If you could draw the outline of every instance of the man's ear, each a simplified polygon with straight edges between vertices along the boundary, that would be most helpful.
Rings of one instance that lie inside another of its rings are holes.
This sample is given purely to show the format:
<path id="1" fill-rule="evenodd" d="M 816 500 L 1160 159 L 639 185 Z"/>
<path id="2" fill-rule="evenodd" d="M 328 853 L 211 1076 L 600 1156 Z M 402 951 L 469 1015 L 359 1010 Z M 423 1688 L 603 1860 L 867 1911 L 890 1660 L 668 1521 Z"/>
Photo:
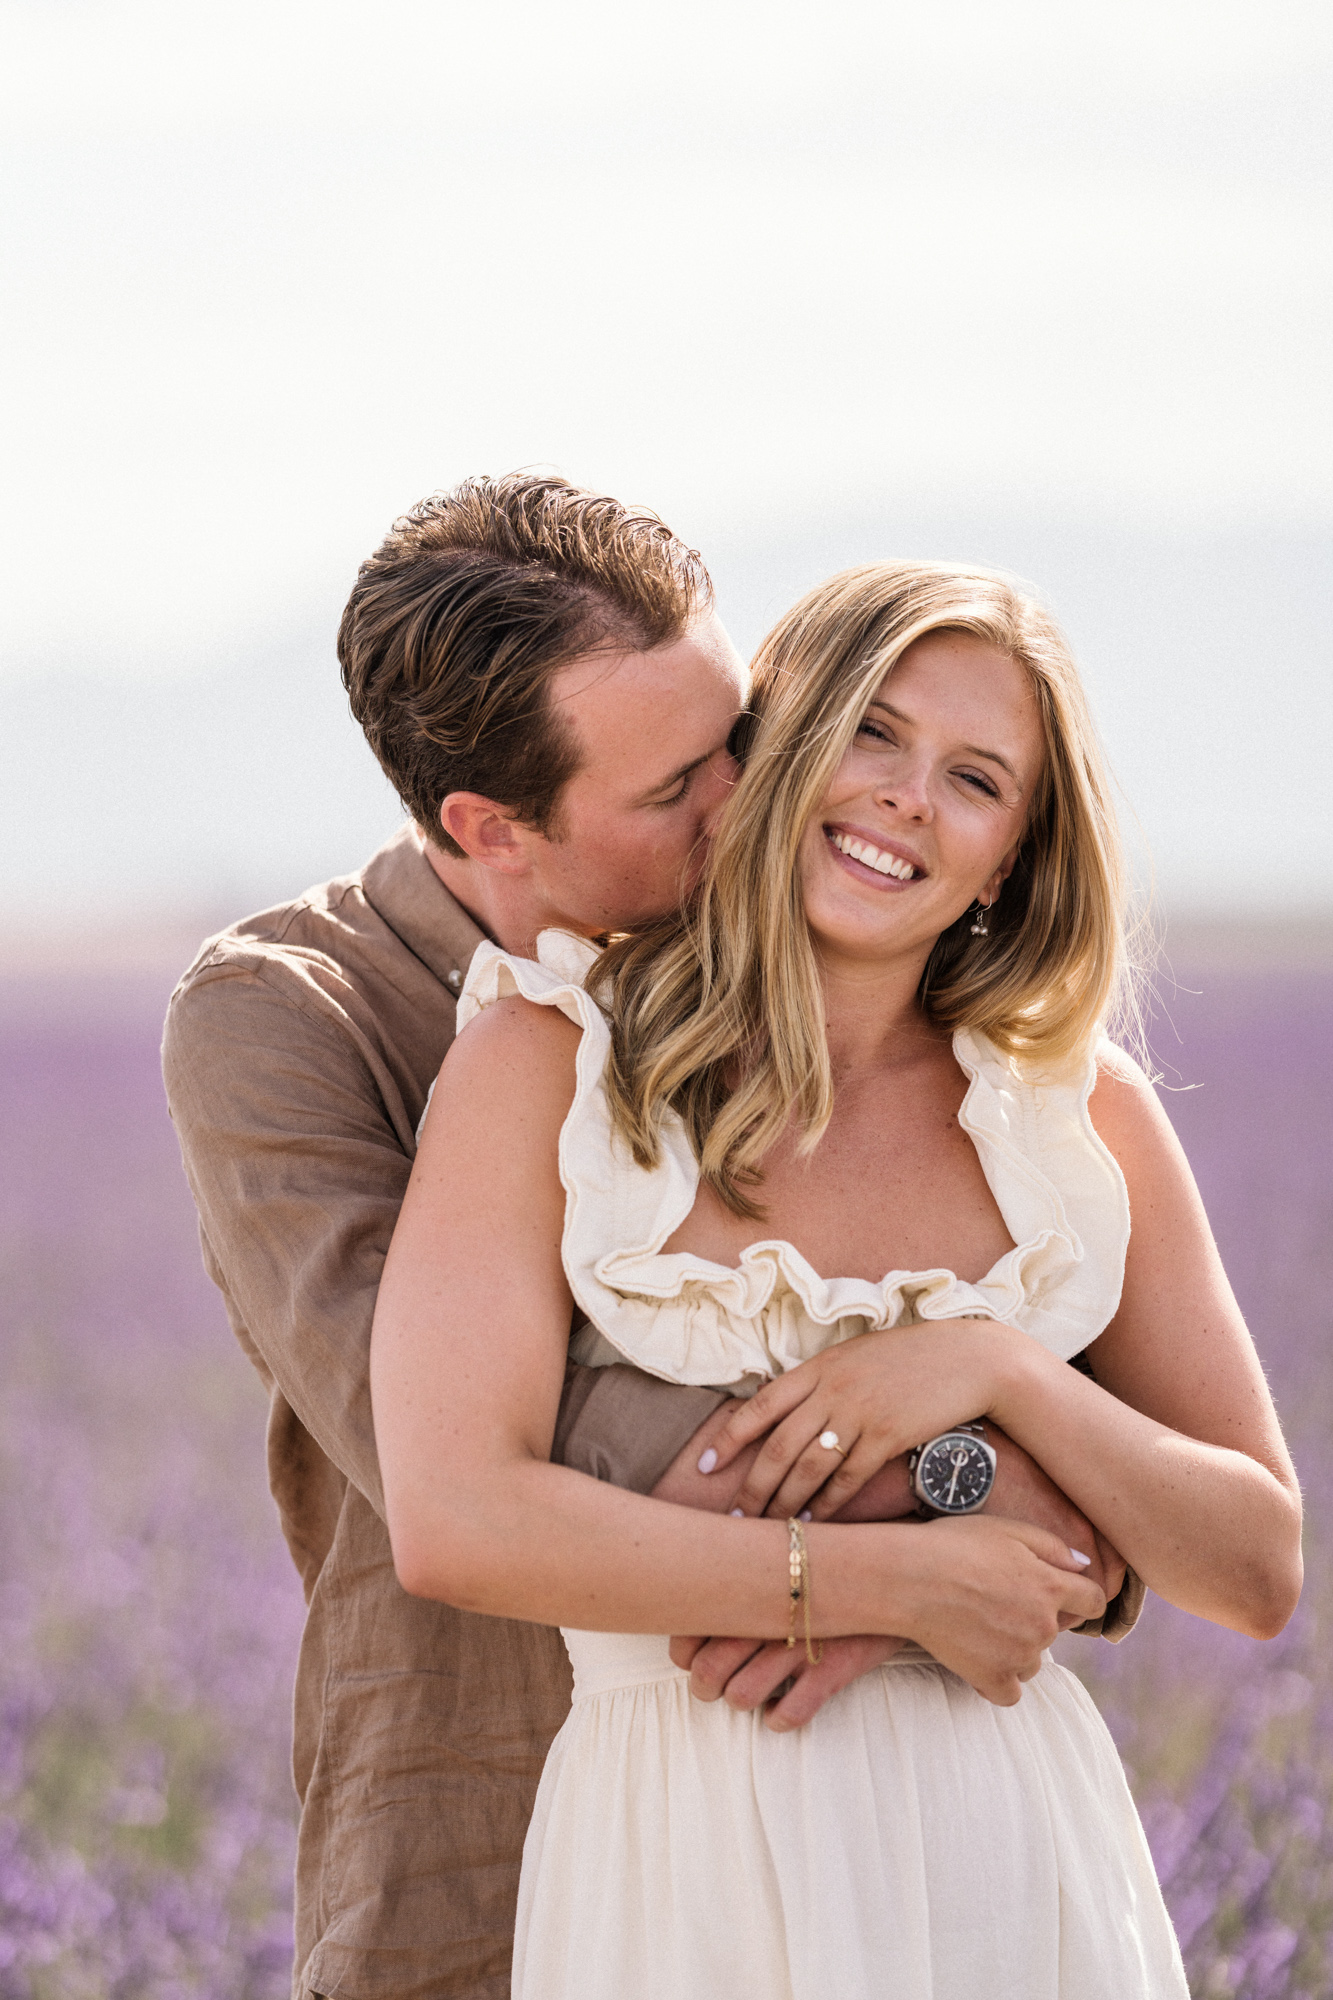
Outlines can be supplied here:
<path id="1" fill-rule="evenodd" d="M 446 796 L 440 807 L 440 823 L 470 860 L 503 873 L 517 875 L 527 872 L 530 865 L 530 846 L 536 831 L 517 820 L 509 809 L 481 795 L 465 792 L 455 792 Z"/>

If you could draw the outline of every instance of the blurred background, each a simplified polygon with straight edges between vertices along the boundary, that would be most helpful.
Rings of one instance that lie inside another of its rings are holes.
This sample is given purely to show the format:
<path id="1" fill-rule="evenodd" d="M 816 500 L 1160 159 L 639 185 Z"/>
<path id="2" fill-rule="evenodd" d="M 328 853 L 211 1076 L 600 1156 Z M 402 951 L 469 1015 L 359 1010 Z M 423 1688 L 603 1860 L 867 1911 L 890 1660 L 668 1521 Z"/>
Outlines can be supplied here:
<path id="1" fill-rule="evenodd" d="M 286 1704 L 300 1600 L 263 1491 L 262 1403 L 202 1274 L 155 1063 L 165 996 L 206 930 L 362 861 L 400 812 L 345 710 L 332 642 L 354 571 L 399 511 L 467 473 L 541 465 L 655 508 L 703 550 L 743 651 L 800 591 L 838 566 L 886 554 L 961 556 L 1012 567 L 1037 583 L 1071 632 L 1124 793 L 1126 827 L 1165 936 L 1153 1040 L 1168 1092 L 1317 1504 L 1333 1477 L 1328 1450 L 1333 829 L 1323 763 L 1333 724 L 1329 599 L 1332 12 L 1300 0 L 1181 0 L 1102 11 L 1033 0 L 986 4 L 493 5 L 0 0 L 5 383 L 0 534 L 0 1018 L 9 1134 L 0 1163 L 0 1508 L 0 1996 L 274 1995 L 285 1990 L 291 1826 Z M 1312 1996 L 1333 1990 L 1333 1684 L 1317 1635 L 1329 1594 L 1316 1527 L 1305 1608 L 1288 1636 L 1262 1648 L 1153 1607 L 1129 1646 L 1070 1646 L 1126 1752 L 1199 1994 Z"/>
<path id="2" fill-rule="evenodd" d="M 1272 915 L 1333 900 L 1333 820 L 1307 756 L 1333 726 L 1326 587 L 1333 484 L 1330 444 L 1329 9 L 1319 4 L 1144 4 L 1101 12 L 1049 4 L 567 6 L 265 4 L 183 8 L 102 0 L 13 0 L 3 9 L 8 411 L 3 530 L 5 917 L 28 925 L 234 911 L 358 863 L 397 810 L 344 711 L 331 641 L 356 566 L 411 501 L 467 473 L 540 463 L 658 510 L 706 553 L 737 640 L 747 650 L 800 590 L 833 568 L 879 554 L 963 555 L 1015 567 L 1041 586 L 1070 627 L 1170 909 Z"/>

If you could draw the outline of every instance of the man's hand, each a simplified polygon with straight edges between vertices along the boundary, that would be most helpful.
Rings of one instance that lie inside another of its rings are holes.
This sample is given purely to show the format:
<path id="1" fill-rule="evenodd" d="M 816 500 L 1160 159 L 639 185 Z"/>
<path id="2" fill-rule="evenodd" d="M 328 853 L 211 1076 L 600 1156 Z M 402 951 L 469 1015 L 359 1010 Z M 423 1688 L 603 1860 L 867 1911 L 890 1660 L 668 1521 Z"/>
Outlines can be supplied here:
<path id="1" fill-rule="evenodd" d="M 703 1701 L 725 1700 L 732 1707 L 745 1712 L 766 1705 L 765 1727 L 780 1733 L 808 1723 L 827 1701 L 861 1675 L 885 1663 L 904 1643 L 893 1637 L 863 1636 L 824 1639 L 819 1664 L 811 1665 L 802 1647 L 789 1648 L 781 1641 L 764 1643 L 741 1639 L 672 1638 L 669 1652 L 674 1664 L 691 1670 L 691 1694 Z"/>
<path id="2" fill-rule="evenodd" d="M 746 1711 L 770 1702 L 765 1725 L 781 1731 L 801 1726 L 850 1681 L 884 1663 L 902 1642 L 882 1637 L 849 1637 L 825 1642 L 821 1665 L 812 1668 L 802 1652 L 750 1640 L 673 1638 L 670 1653 L 675 1664 L 691 1671 L 691 1692 L 701 1700 L 721 1699 Z M 1085 1575 L 1110 1599 L 1119 1590 L 1124 1574 L 1124 1561 L 1022 1448 L 991 1423 L 986 1436 L 998 1454 L 995 1484 L 982 1512 L 1044 1529 L 1091 1559 Z M 731 1511 L 760 1445 L 756 1441 L 720 1472 L 700 1473 L 698 1464 L 737 1406 L 734 1402 L 715 1411 L 678 1456 L 654 1490 L 654 1497 L 716 1513 Z M 916 1508 L 904 1454 L 884 1465 L 834 1517 L 839 1523 L 880 1522 L 912 1516 Z M 775 1702 L 771 1697 L 789 1679 L 793 1685 Z"/>

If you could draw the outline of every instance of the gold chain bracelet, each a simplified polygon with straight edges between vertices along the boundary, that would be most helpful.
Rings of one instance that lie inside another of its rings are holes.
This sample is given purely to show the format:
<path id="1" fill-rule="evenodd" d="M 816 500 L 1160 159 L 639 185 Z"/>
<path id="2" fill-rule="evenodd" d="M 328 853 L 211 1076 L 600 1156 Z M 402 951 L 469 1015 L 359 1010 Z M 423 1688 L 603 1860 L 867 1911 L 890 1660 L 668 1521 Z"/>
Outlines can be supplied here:
<path id="1" fill-rule="evenodd" d="M 788 1650 L 795 1647 L 798 1609 L 803 1607 L 804 1639 L 807 1659 L 811 1665 L 817 1665 L 822 1657 L 822 1642 L 814 1642 L 811 1631 L 810 1566 L 803 1525 L 798 1518 L 789 1518 L 789 1629 L 786 1643 Z"/>

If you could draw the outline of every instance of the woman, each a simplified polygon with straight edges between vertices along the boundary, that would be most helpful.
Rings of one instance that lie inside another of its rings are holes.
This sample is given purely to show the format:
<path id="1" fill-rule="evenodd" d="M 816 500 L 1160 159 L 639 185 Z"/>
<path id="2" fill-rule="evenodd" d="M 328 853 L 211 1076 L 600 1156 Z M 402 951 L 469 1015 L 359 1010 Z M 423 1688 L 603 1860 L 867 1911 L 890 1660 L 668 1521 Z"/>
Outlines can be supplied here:
<path id="1" fill-rule="evenodd" d="M 881 564 L 836 577 L 799 603 L 760 649 L 750 756 L 718 828 L 697 912 L 690 922 L 610 946 L 585 989 L 591 948 L 547 934 L 537 964 L 482 948 L 459 1017 L 476 1018 L 445 1061 L 381 1291 L 371 1366 L 389 1523 L 404 1586 L 472 1609 L 561 1623 L 575 1664 L 575 1707 L 548 1760 L 525 1854 L 513 1990 L 524 1999 L 734 2000 L 1184 1995 L 1180 1960 L 1111 1740 L 1078 1682 L 1043 1656 L 1058 1630 L 1104 1606 L 1069 1549 L 1039 1530 L 975 1515 L 853 1527 L 829 1520 L 887 1461 L 968 1421 L 995 1422 L 1026 1448 L 1154 1589 L 1188 1610 L 1262 1637 L 1281 1629 L 1299 1593 L 1299 1494 L 1265 1386 L 1172 1132 L 1136 1066 L 1099 1035 L 1123 968 L 1119 854 L 1096 745 L 1073 665 L 1051 621 L 1002 577 L 937 565 Z M 630 1359 L 670 1380 L 762 1388 L 720 1436 L 715 1479 L 776 1420 L 745 1474 L 736 1520 L 624 1495 L 546 1463 L 572 1320 L 582 1360 Z M 804 1622 L 812 1655 L 822 1635 L 881 1632 L 905 1643 L 794 1735 L 773 1736 L 756 1715 L 694 1702 L 659 1633 L 691 1631 L 783 1640 Z M 1095 1381 L 1064 1364 L 1090 1345 Z"/>

